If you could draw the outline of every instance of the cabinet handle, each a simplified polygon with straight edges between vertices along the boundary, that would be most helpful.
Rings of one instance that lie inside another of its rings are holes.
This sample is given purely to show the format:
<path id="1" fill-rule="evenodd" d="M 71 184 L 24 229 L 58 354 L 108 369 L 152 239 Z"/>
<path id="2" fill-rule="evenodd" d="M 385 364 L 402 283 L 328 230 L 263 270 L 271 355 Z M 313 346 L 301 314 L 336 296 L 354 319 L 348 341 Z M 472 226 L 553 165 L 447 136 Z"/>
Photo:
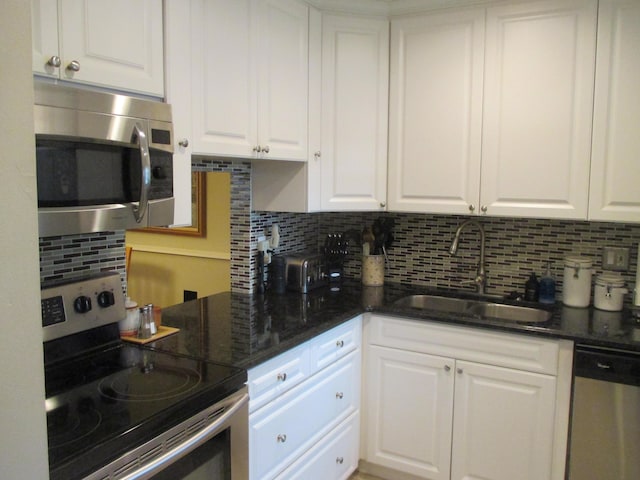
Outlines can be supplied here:
<path id="1" fill-rule="evenodd" d="M 380 202 L 380 206 L 381 208 L 385 208 L 386 206 L 386 202 Z"/>
<path id="2" fill-rule="evenodd" d="M 78 61 L 74 60 L 67 65 L 66 69 L 74 72 L 78 72 L 80 69 L 80 64 Z"/>
<path id="3" fill-rule="evenodd" d="M 254 146 L 253 149 L 254 152 L 259 153 L 263 150 L 262 149 L 260 145 L 256 145 L 258 146 Z"/>
<path id="4" fill-rule="evenodd" d="M 462 374 L 463 373 L 463 369 L 461 368 L 457 368 L 457 372 L 458 374 Z"/>
<path id="5" fill-rule="evenodd" d="M 267 153 L 268 155 L 270 148 L 268 145 L 264 147 L 263 146 L 262 151 L 263 153 Z"/>
<path id="6" fill-rule="evenodd" d="M 189 142 L 187 138 L 183 138 L 185 139 L 182 139 L 178 142 L 179 146 L 184 147 L 182 148 L 187 148 L 189 146 Z"/>
<path id="7" fill-rule="evenodd" d="M 316 151 L 314 154 L 315 159 L 317 160 L 321 157 L 321 153 L 320 151 Z"/>
<path id="8" fill-rule="evenodd" d="M 484 213 L 486 213 L 488 209 L 489 208 L 485 205 L 484 204 L 481 208 L 481 211 Z"/>
<path id="9" fill-rule="evenodd" d="M 475 210 L 475 205 L 471 204 L 468 207 L 469 211 L 472 212 Z"/>
<path id="10" fill-rule="evenodd" d="M 343 399 L 344 395 L 343 392 L 337 392 L 336 395 L 336 399 Z"/>
<path id="11" fill-rule="evenodd" d="M 279 434 L 277 437 L 277 442 L 281 443 L 285 443 L 287 438 L 286 434 Z"/>
<path id="12" fill-rule="evenodd" d="M 449 372 L 451 369 L 452 368 L 448 365 L 445 365 L 444 368 L 445 372 Z"/>
<path id="13" fill-rule="evenodd" d="M 286 381 L 287 377 L 287 376 L 286 372 L 282 373 L 279 373 L 277 376 L 277 380 L 282 382 Z"/>
<path id="14" fill-rule="evenodd" d="M 339 348 L 342 348 L 344 346 L 344 342 L 343 340 L 339 340 L 336 342 L 336 346 Z"/>
<path id="15" fill-rule="evenodd" d="M 336 463 L 339 464 L 343 464 L 344 460 L 344 458 L 342 457 L 337 457 L 336 459 Z"/>
<path id="16" fill-rule="evenodd" d="M 47 63 L 50 66 L 57 68 L 61 66 L 61 60 L 59 56 L 53 55 L 55 56 L 51 56 Z"/>

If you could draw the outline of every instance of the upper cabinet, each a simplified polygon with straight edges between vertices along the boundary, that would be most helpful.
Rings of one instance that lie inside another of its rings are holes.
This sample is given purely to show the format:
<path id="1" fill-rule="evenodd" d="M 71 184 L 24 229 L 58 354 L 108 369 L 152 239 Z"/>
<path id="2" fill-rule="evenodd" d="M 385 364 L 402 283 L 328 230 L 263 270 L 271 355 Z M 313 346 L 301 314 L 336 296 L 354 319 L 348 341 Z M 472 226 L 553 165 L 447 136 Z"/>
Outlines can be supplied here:
<path id="1" fill-rule="evenodd" d="M 252 167 L 253 208 L 257 210 L 278 211 L 331 211 L 384 210 L 386 204 L 388 90 L 388 55 L 389 35 L 388 20 L 324 13 L 312 9 L 310 34 L 309 161 L 305 164 L 292 164 L 288 162 L 255 162 Z"/>
<path id="2" fill-rule="evenodd" d="M 555 218 L 587 218 L 591 122 L 596 23 L 596 1 L 569 0 L 545 1 L 502 4 L 483 10 L 475 8 L 392 20 L 390 121 L 389 204 L 392 210 L 438 213 L 462 213 Z"/>
<path id="3" fill-rule="evenodd" d="M 392 20 L 391 31 L 390 112 L 389 135 L 389 209 L 399 211 L 430 212 L 465 214 L 478 204 L 480 183 L 482 92 L 485 12 L 481 8 L 471 10 L 426 14 Z"/>
<path id="4" fill-rule="evenodd" d="M 589 218 L 595 220 L 640 222 L 640 136 L 637 129 L 640 124 L 640 92 L 638 82 L 640 75 L 640 2 L 636 0 L 601 0 L 599 8 L 597 57 L 596 61 L 595 94 Z"/>
<path id="5" fill-rule="evenodd" d="M 192 135 L 191 142 L 194 153 L 226 156 L 305 161 L 308 153 L 308 51 L 309 7 L 298 0 L 195 0 L 190 2 L 190 29 L 187 34 L 184 54 L 190 59 L 188 76 L 180 87 L 185 97 L 182 101 L 190 102 Z"/>
<path id="6" fill-rule="evenodd" d="M 163 43 L 163 23 L 162 0 L 117 0 L 106 2 L 95 0 L 78 1 L 74 0 L 32 0 L 33 70 L 37 75 L 162 97 L 164 96 Z"/>

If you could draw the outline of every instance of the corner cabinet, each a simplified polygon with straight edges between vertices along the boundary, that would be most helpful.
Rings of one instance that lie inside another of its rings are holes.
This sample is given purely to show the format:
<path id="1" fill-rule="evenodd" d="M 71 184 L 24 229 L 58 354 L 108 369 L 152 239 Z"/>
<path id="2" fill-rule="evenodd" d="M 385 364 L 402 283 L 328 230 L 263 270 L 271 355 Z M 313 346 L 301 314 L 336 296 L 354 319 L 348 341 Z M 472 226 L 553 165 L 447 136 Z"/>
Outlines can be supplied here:
<path id="1" fill-rule="evenodd" d="M 386 206 L 388 99 L 388 53 L 389 35 L 388 20 L 324 13 L 312 9 L 310 38 L 309 141 L 309 162 L 305 165 L 293 165 L 282 162 L 254 162 L 252 174 L 254 209 L 273 211 L 333 211 L 384 210 Z"/>
<path id="2" fill-rule="evenodd" d="M 328 480 L 347 480 L 358 464 L 360 417 L 361 343 L 362 317 L 356 317 L 248 371 L 249 405 L 249 452 L 250 478 L 264 480 L 304 479 L 321 478 Z"/>
<path id="3" fill-rule="evenodd" d="M 598 41 L 596 64 L 595 93 L 589 219 L 596 220 L 640 222 L 640 136 L 637 129 L 640 124 L 640 96 L 638 92 L 638 81 L 640 74 L 640 0 L 599 0 Z"/>
<path id="4" fill-rule="evenodd" d="M 568 0 L 544 0 L 511 4 L 503 3 L 487 8 L 466 8 L 392 20 L 391 48 L 389 204 L 390 210 L 438 213 L 464 213 L 532 217 L 585 219 L 587 215 L 596 30 L 596 1 Z"/>
<path id="5" fill-rule="evenodd" d="M 365 361 L 362 442 L 363 471 L 394 479 L 394 472 L 401 472 L 425 479 L 436 480 L 487 478 L 494 480 L 563 480 L 569 416 L 573 343 L 449 326 L 421 321 L 372 315 L 365 325 Z"/>
<path id="6" fill-rule="evenodd" d="M 66 0 L 32 0 L 33 70 L 36 75 L 161 97 L 164 96 L 163 13 L 162 0 L 120 0 L 107 2 Z"/>
<path id="7" fill-rule="evenodd" d="M 306 161 L 308 150 L 308 5 L 298 0 L 193 0 L 186 5 L 182 15 L 188 15 L 190 26 L 185 42 L 183 53 L 187 61 L 179 86 L 182 101 L 189 104 L 191 131 L 189 142 L 193 153 L 236 157 L 293 160 Z"/>

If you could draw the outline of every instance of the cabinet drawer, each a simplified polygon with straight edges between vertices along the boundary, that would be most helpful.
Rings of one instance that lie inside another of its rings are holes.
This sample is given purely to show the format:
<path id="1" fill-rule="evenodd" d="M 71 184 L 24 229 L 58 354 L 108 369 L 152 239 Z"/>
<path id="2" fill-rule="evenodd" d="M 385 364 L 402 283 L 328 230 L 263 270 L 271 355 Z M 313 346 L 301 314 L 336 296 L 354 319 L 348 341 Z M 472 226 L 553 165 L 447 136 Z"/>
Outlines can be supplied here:
<path id="1" fill-rule="evenodd" d="M 289 391 L 261 409 L 251 414 L 249 420 L 249 446 L 251 454 L 250 477 L 263 480 L 273 478 L 297 457 L 310 448 L 359 407 L 360 362 L 358 352 L 352 353 L 332 366 L 319 373 L 310 380 Z"/>
<path id="2" fill-rule="evenodd" d="M 248 386 L 250 398 L 249 411 L 252 412 L 264 405 L 281 394 L 289 390 L 297 385 L 310 375 L 310 348 L 305 344 L 280 355 L 248 371 Z"/>
<path id="3" fill-rule="evenodd" d="M 311 359 L 313 371 L 318 371 L 346 355 L 361 345 L 362 321 L 362 315 L 323 334 L 313 340 L 313 350 Z"/>
<path id="4" fill-rule="evenodd" d="M 345 480 L 357 469 L 359 456 L 359 412 L 355 412 L 334 430 L 277 477 L 278 480 L 305 480 L 312 479 Z"/>
<path id="5" fill-rule="evenodd" d="M 531 336 L 494 332 L 486 330 L 438 324 L 431 322 L 377 315 L 372 315 L 371 319 L 369 343 L 377 345 L 471 361 L 521 370 L 554 375 L 557 374 L 559 357 L 559 342 Z"/>

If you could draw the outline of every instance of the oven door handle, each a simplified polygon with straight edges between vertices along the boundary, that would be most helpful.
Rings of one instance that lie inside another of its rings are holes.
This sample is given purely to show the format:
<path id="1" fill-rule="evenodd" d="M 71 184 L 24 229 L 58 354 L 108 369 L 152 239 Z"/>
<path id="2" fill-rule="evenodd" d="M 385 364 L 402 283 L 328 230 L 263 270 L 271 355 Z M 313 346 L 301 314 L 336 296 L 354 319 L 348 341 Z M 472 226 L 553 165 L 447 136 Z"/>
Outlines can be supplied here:
<path id="1" fill-rule="evenodd" d="M 148 197 L 150 188 L 151 176 L 151 163 L 147 136 L 142 128 L 136 123 L 134 126 L 133 136 L 139 147 L 141 164 L 141 173 L 140 198 L 137 206 L 134 205 L 133 211 L 136 222 L 141 223 L 146 213 L 148 206 Z"/>
<path id="2" fill-rule="evenodd" d="M 219 407 L 228 409 L 214 422 L 206 427 L 195 435 L 189 438 L 171 450 L 126 476 L 121 480 L 137 480 L 150 479 L 154 475 L 200 446 L 223 431 L 228 427 L 228 421 L 242 408 L 249 402 L 249 395 L 245 393 L 238 398 L 237 396 L 230 398 L 228 404 L 223 404 Z"/>

